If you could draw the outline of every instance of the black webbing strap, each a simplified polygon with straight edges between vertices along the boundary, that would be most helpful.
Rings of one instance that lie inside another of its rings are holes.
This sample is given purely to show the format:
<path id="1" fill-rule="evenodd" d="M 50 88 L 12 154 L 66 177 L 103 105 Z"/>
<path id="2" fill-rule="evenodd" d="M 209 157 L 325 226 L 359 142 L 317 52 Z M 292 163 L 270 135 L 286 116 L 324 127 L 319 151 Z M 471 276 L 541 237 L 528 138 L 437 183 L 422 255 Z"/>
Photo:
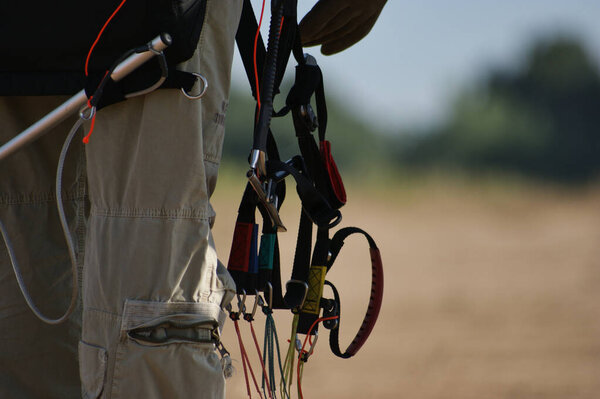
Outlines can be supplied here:
<path id="1" fill-rule="evenodd" d="M 306 298 L 308 291 L 308 285 L 309 269 L 312 246 L 312 222 L 304 209 L 302 209 L 300 219 L 292 270 L 291 278 L 286 285 L 286 292 L 284 298 L 286 305 L 292 310 L 297 311 L 302 307 Z"/>
<path id="2" fill-rule="evenodd" d="M 252 92 L 252 96 L 256 99 L 256 89 L 254 65 L 254 43 L 255 35 L 258 30 L 258 24 L 250 0 L 244 0 L 243 4 L 241 17 L 236 36 L 236 41 Z M 261 33 L 259 33 L 256 52 L 257 76 L 261 76 L 264 66 L 266 51 Z"/>
<path id="3" fill-rule="evenodd" d="M 346 350 L 342 353 L 339 346 L 339 330 L 341 322 L 341 313 L 340 298 L 338 293 L 334 286 L 330 283 L 327 285 L 331 286 L 334 294 L 334 300 L 337 304 L 337 310 L 340 317 L 336 326 L 330 331 L 330 347 L 333 353 L 339 357 L 344 358 L 348 358 L 354 356 L 365 343 L 373 329 L 378 317 L 382 304 L 384 280 L 381 256 L 375 242 L 370 235 L 363 230 L 355 227 L 348 227 L 340 230 L 332 237 L 330 244 L 330 251 L 331 255 L 327 266 L 328 270 L 332 267 L 344 243 L 344 241 L 349 235 L 357 233 L 364 235 L 368 242 L 371 260 L 372 275 L 371 290 L 369 304 L 361 325 L 357 333 Z"/>
<path id="4" fill-rule="evenodd" d="M 298 143 L 309 173 L 314 181 L 317 188 L 327 199 L 332 206 L 336 208 L 342 207 L 346 201 L 344 186 L 331 152 L 331 144 L 325 139 L 327 123 L 327 113 L 322 72 L 313 57 L 308 55 L 303 57 L 302 61 L 296 68 L 295 82 L 286 99 L 286 106 L 277 115 L 283 115 L 291 110 Z M 315 115 L 310 104 L 314 93 L 317 112 Z M 318 147 L 312 133 L 318 127 L 319 143 Z"/>
<path id="5" fill-rule="evenodd" d="M 140 67 L 134 72 L 118 82 L 112 80 L 111 75 L 116 67 L 123 61 L 132 54 L 146 51 L 150 51 L 150 45 L 146 45 L 129 51 L 125 53 L 104 73 L 92 72 L 85 80 L 84 89 L 91 105 L 98 110 L 105 107 L 125 100 L 129 94 L 142 91 L 152 86 L 163 79 L 162 83 L 155 89 L 162 88 L 182 89 L 186 92 L 190 92 L 197 81 L 197 77 L 191 73 L 169 68 L 165 55 L 161 53 L 157 56 L 158 64 L 152 63 L 145 64 Z"/>
<path id="6" fill-rule="evenodd" d="M 263 105 L 261 110 L 257 109 L 255 131 L 261 128 L 263 132 L 260 140 L 267 140 L 264 144 L 269 163 L 273 161 L 280 162 L 280 157 L 276 144 L 269 126 L 270 118 L 269 104 L 277 93 L 285 71 L 296 28 L 296 19 L 295 15 L 296 1 L 285 0 L 273 2 L 272 7 L 276 11 L 271 22 L 271 31 L 281 28 L 281 32 L 270 34 L 270 51 L 269 60 L 260 32 L 256 44 L 256 58 L 254 52 L 255 37 L 258 30 L 258 25 L 250 0 L 244 0 L 241 18 L 236 35 L 236 41 L 252 92 L 253 97 L 257 99 L 256 76 L 261 77 L 261 101 Z M 258 290 L 263 291 L 267 283 L 271 283 L 271 300 L 273 308 L 286 308 L 283 299 L 281 281 L 279 246 L 277 235 L 277 228 L 270 223 L 270 217 L 264 208 L 258 203 L 258 208 L 263 217 L 263 226 L 258 257 Z M 282 180 L 275 183 L 274 190 L 278 199 L 278 207 L 280 207 L 285 197 L 285 182 Z M 265 71 L 265 64 L 271 64 L 269 71 Z M 264 106 L 267 97 L 267 110 Z M 285 17 L 283 25 L 279 22 Z M 253 66 L 256 60 L 256 72 Z M 266 121 L 266 135 L 264 134 L 265 126 Z M 262 110 L 262 121 L 260 119 Z"/>

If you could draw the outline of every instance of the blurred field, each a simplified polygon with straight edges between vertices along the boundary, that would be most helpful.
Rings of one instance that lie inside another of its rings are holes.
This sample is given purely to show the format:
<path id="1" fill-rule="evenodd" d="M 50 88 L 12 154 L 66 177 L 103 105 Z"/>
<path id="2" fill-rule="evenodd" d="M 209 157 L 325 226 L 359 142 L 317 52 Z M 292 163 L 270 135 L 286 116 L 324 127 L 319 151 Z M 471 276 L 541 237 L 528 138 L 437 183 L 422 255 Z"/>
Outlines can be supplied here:
<path id="1" fill-rule="evenodd" d="M 443 183 L 436 180 L 401 189 L 356 191 L 359 185 L 352 184 L 342 224 L 360 226 L 371 232 L 382 250 L 386 282 L 382 313 L 371 338 L 354 359 L 341 360 L 331 354 L 325 333 L 305 368 L 303 388 L 306 398 L 515 398 L 600 398 L 600 189 L 569 191 L 553 188 L 530 188 L 522 184 L 500 187 L 488 184 Z M 340 288 L 342 299 L 342 345 L 347 345 L 360 325 L 369 293 L 370 275 L 368 253 L 362 238 L 348 239 L 342 254 L 328 277 Z M 215 236 L 220 256 L 226 261 L 242 185 L 232 186 L 224 178 L 212 200 L 218 213 Z M 298 216 L 298 203 L 288 198 L 282 214 L 290 232 L 281 235 L 283 264 L 288 279 Z M 228 323 L 225 330 L 225 342 L 236 361 L 237 373 L 228 384 L 228 398 L 245 398 L 245 383 L 233 325 Z M 288 336 L 290 318 L 283 314 L 277 318 L 281 344 Z M 248 326 L 242 323 L 247 349 L 253 349 Z M 262 325 L 264 320 L 261 316 L 255 325 Z"/>

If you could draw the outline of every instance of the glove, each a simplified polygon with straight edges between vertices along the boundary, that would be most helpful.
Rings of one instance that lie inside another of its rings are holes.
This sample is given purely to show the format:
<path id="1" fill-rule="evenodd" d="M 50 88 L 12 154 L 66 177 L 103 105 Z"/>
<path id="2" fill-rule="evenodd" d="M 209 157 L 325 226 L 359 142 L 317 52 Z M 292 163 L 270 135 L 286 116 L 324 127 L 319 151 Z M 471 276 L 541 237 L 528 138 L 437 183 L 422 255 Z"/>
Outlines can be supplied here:
<path id="1" fill-rule="evenodd" d="M 387 0 L 319 0 L 301 21 L 299 25 L 302 44 L 306 46 L 322 45 L 321 52 L 327 56 L 345 50 L 366 36 L 374 25 Z"/>

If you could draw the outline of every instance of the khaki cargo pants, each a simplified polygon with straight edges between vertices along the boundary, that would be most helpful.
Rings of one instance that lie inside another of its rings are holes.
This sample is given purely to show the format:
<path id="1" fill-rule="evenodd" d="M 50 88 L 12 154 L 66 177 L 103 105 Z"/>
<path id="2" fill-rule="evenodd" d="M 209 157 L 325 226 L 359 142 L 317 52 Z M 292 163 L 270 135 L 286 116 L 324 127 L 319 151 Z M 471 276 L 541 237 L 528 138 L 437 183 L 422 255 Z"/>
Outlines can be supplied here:
<path id="1" fill-rule="evenodd" d="M 78 135 L 67 157 L 63 183 L 64 200 L 82 271 L 82 300 L 76 314 L 65 324 L 50 327 L 37 320 L 28 309 L 18 289 L 5 249 L 0 246 L 0 398 L 113 398 L 221 398 L 225 396 L 222 365 L 210 339 L 215 326 L 222 326 L 225 319 L 223 308 L 233 296 L 234 284 L 216 255 L 210 228 L 215 215 L 208 201 L 215 187 L 224 131 L 224 116 L 227 106 L 234 38 L 241 10 L 241 0 L 208 0 L 206 18 L 197 53 L 182 68 L 205 75 L 210 87 L 202 100 L 190 101 L 177 90 L 162 90 L 100 110 L 94 132 L 85 149 Z M 71 279 L 67 252 L 55 208 L 54 179 L 60 148 L 73 119 L 31 145 L 0 162 L 0 218 L 7 227 L 26 282 L 35 302 L 48 316 L 58 316 L 68 305 Z M 65 98 L 47 97 L 0 98 L 0 140 L 1 144 L 62 102 Z"/>

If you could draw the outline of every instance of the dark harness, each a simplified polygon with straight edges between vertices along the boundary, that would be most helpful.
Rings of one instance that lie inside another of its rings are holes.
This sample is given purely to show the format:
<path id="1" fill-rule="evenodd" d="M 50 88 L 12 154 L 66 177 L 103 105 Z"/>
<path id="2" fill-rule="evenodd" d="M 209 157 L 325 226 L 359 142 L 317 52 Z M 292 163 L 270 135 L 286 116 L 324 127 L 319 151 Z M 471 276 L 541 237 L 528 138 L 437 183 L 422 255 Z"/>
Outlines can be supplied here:
<path id="1" fill-rule="evenodd" d="M 0 64 L 0 96 L 25 95 L 73 95 L 85 86 L 89 99 L 93 96 L 97 98 L 95 105 L 99 108 L 123 100 L 131 94 L 158 88 L 182 88 L 189 93 L 199 77 L 193 74 L 177 70 L 176 65 L 192 57 L 197 45 L 203 25 L 206 9 L 206 0 L 108 0 L 96 1 L 63 0 L 59 1 L 0 1 L 0 15 L 4 16 L 0 28 L 0 34 L 7 39 L 0 42 L 2 57 Z M 148 50 L 143 45 L 164 32 L 168 32 L 173 38 L 172 45 L 158 58 L 159 62 L 149 62 L 118 83 L 104 78 L 119 61 L 133 52 Z M 90 58 L 90 46 L 97 41 Z M 101 40 L 95 40 L 103 27 Z"/>
<path id="2" fill-rule="evenodd" d="M 299 316 L 296 333 L 316 335 L 318 321 L 325 319 L 324 326 L 330 330 L 330 348 L 339 357 L 348 358 L 354 355 L 366 341 L 374 326 L 380 310 L 383 293 L 383 271 L 380 253 L 373 239 L 364 230 L 354 227 L 342 228 L 333 234 L 332 230 L 341 222 L 340 208 L 347 202 L 344 186 L 331 152 L 331 143 L 326 140 L 327 114 L 322 73 L 314 57 L 303 53 L 298 30 L 295 0 L 274 0 L 271 4 L 271 20 L 267 50 L 261 38 L 254 49 L 254 39 L 258 26 L 249 0 L 245 0 L 241 20 L 236 39 L 253 95 L 260 104 L 256 110 L 248 181 L 239 208 L 228 265 L 228 269 L 236 282 L 238 295 L 265 293 L 273 309 L 289 309 Z M 346 238 L 355 233 L 364 235 L 368 241 L 371 260 L 372 277 L 370 302 L 361 327 L 349 347 L 342 353 L 338 341 L 341 305 L 337 288 L 325 278 L 338 256 Z M 279 216 L 279 210 L 285 198 L 286 188 L 284 179 L 292 176 L 302 206 L 291 278 L 282 287 L 279 251 L 278 234 L 287 230 Z M 281 117 L 290 113 L 292 117 L 300 153 L 285 162 L 281 160 L 270 125 L 271 117 Z M 276 113 L 273 109 L 273 99 L 278 93 L 285 69 L 292 53 L 297 63 L 294 84 L 286 98 L 285 107 Z M 333 290 L 333 299 L 324 299 L 323 293 L 325 284 Z M 260 239 L 257 210 L 263 220 Z M 261 86 L 256 87 L 255 63 Z M 316 227 L 316 239 L 313 247 L 313 231 Z M 310 103 L 314 97 L 316 112 Z M 318 143 L 312 133 L 317 130 Z"/>

